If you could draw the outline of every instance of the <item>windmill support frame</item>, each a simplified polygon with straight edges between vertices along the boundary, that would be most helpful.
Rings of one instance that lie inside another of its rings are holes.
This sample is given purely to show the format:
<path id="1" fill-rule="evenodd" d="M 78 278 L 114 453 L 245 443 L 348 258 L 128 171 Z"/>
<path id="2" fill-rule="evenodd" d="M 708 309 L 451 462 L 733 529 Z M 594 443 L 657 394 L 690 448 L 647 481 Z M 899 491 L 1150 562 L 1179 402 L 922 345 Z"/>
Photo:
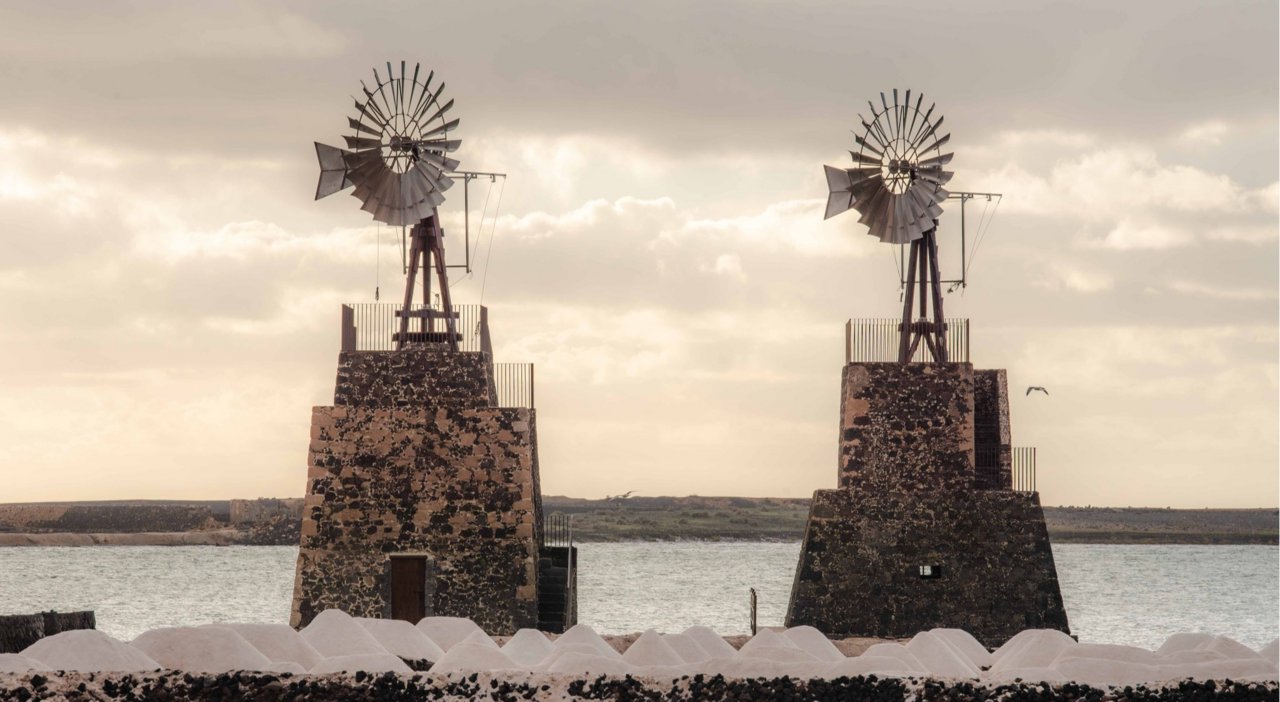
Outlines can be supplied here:
<path id="1" fill-rule="evenodd" d="M 922 341 L 928 347 L 935 363 L 948 363 L 948 352 L 946 342 L 947 325 L 945 320 L 938 262 L 936 237 L 937 223 L 935 219 L 934 227 L 924 233 L 922 237 L 911 243 L 907 262 L 903 315 L 900 327 L 899 364 L 907 364 Z M 914 304 L 917 293 L 919 297 L 919 321 L 915 313 Z M 932 313 L 930 313 L 930 301 L 932 301 Z"/>
<path id="2" fill-rule="evenodd" d="M 458 314 L 452 307 L 443 244 L 443 230 L 440 226 L 438 208 L 433 208 L 432 215 L 422 220 L 412 228 L 410 235 L 408 270 L 403 306 L 397 313 L 400 318 L 399 332 L 393 336 L 397 350 L 403 349 L 406 344 L 415 341 L 429 342 L 441 340 L 435 329 L 435 319 L 445 319 L 443 336 L 451 351 L 458 351 L 458 335 L 456 325 Z M 423 310 L 410 310 L 420 265 L 423 273 L 422 298 Z M 441 311 L 435 310 L 430 306 L 432 267 L 440 289 Z M 421 319 L 419 333 L 410 332 L 410 318 Z"/>

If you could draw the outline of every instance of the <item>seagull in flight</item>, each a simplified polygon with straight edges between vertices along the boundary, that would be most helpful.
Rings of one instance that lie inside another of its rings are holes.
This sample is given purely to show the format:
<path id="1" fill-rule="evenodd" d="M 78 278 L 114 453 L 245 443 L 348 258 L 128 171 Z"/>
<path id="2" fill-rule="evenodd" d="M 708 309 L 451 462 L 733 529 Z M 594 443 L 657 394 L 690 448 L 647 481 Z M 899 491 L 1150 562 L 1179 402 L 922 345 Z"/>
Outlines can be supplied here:
<path id="1" fill-rule="evenodd" d="M 1029 395 L 1033 391 L 1038 391 L 1043 392 L 1046 396 L 1049 395 L 1048 391 L 1044 387 L 1036 386 L 1029 386 L 1026 391 L 1026 395 Z"/>

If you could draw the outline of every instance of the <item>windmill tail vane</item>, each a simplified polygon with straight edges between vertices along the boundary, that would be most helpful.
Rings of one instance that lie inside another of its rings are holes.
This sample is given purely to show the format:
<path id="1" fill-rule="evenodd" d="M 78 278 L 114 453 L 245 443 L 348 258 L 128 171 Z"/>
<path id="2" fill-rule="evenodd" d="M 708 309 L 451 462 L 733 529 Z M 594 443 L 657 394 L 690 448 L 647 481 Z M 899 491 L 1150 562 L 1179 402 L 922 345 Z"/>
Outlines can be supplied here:
<path id="1" fill-rule="evenodd" d="M 849 150 L 853 165 L 847 168 L 824 166 L 829 191 L 824 220 L 852 209 L 860 214 L 858 222 L 867 226 L 867 233 L 885 243 L 910 246 L 898 359 L 899 363 L 907 363 L 921 343 L 927 345 L 935 362 L 948 362 L 948 355 L 936 239 L 938 219 L 942 213 L 942 203 L 950 196 L 943 186 L 951 180 L 953 173 L 942 168 L 951 162 L 953 153 L 943 151 L 951 136 L 940 132 L 944 117 L 933 118 L 936 103 L 922 113 L 923 95 L 918 94 L 913 105 L 910 89 L 900 102 L 899 90 L 892 90 L 892 105 L 885 93 L 880 93 L 880 107 L 869 101 L 870 119 L 859 115 L 862 133 L 855 133 L 856 150 Z"/>

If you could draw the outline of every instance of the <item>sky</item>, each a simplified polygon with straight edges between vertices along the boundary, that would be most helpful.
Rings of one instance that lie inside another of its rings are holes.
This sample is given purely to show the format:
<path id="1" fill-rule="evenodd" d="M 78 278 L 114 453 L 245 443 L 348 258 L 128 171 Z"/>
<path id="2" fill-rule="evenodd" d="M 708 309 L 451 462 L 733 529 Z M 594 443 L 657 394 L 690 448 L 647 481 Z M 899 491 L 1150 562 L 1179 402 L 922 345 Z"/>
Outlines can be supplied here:
<path id="1" fill-rule="evenodd" d="M 0 4 L 0 502 L 145 498 L 216 499 L 303 494 L 311 407 L 332 403 L 341 304 L 402 295 L 397 231 L 378 226 L 347 193 L 315 202 L 315 141 L 340 145 L 355 94 L 387 60 L 434 69 L 455 102 L 462 169 L 507 173 L 506 181 L 470 185 L 474 271 L 454 273 L 453 301 L 488 305 L 497 361 L 534 363 L 543 494 L 804 496 L 836 485 L 839 389 L 845 319 L 901 315 L 893 249 L 871 238 L 852 212 L 824 222 L 823 164 L 848 166 L 858 114 L 882 91 L 913 89 L 945 115 L 954 150 L 952 190 L 1002 193 L 998 208 L 978 200 L 966 209 L 968 232 L 986 231 L 970 261 L 970 285 L 945 296 L 946 316 L 970 318 L 974 365 L 1008 370 L 1014 446 L 1036 446 L 1043 505 L 1277 507 L 1280 484 L 1279 16 L 1276 2 L 920 2 L 372 3 L 16 2 Z M 458 256 L 464 209 L 455 189 L 442 209 L 449 255 Z M 944 266 L 955 263 L 960 212 L 950 204 L 939 227 Z"/>

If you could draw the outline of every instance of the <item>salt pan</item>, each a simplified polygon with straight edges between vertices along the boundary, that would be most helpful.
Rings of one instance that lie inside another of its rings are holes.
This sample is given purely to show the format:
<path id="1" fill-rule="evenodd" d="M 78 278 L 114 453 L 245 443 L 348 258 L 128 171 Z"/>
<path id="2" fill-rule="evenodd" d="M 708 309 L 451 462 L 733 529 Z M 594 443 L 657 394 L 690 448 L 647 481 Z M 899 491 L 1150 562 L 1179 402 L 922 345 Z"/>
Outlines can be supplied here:
<path id="1" fill-rule="evenodd" d="M 426 660 L 434 663 L 443 657 L 444 651 L 416 627 L 407 621 L 383 619 L 359 618 L 356 622 L 367 631 L 390 653 L 403 659 L 416 660 Z"/>
<path id="2" fill-rule="evenodd" d="M 621 659 L 631 665 L 639 667 L 668 666 L 678 666 L 687 663 L 679 653 L 666 642 L 660 634 L 652 629 L 648 629 L 626 650 Z"/>
<path id="3" fill-rule="evenodd" d="M 521 629 L 500 649 L 518 665 L 526 667 L 536 665 L 553 652 L 555 648 L 549 639 L 542 632 L 535 629 Z"/>
<path id="4" fill-rule="evenodd" d="M 706 652 L 712 659 L 719 658 L 732 658 L 738 651 L 722 637 L 710 628 L 703 626 L 692 626 L 685 630 L 683 634 L 695 640 Z"/>
<path id="5" fill-rule="evenodd" d="M 468 643 L 459 643 L 450 647 L 443 657 L 431 667 L 434 673 L 489 671 L 496 670 L 511 670 L 521 667 L 494 645 L 487 646 L 482 644 Z"/>
<path id="6" fill-rule="evenodd" d="M 682 658 L 687 663 L 694 663 L 707 660 L 711 657 L 703 647 L 692 637 L 685 634 L 664 634 L 663 638 Z"/>
<path id="7" fill-rule="evenodd" d="M 158 670 L 161 666 L 143 652 L 111 637 L 103 632 L 93 629 L 83 629 L 62 632 L 42 639 L 20 652 L 23 656 L 35 659 L 55 670 L 87 672 L 110 671 L 128 672 Z"/>
<path id="8" fill-rule="evenodd" d="M 978 677 L 980 670 L 937 635 L 927 632 L 920 632 L 906 646 L 907 650 L 913 654 L 929 671 L 932 675 L 943 677 Z"/>
<path id="9" fill-rule="evenodd" d="M 842 652 L 819 630 L 810 626 L 800 626 L 787 629 L 782 635 L 790 640 L 798 647 L 821 661 L 840 661 L 846 658 Z"/>
<path id="10" fill-rule="evenodd" d="M 242 636 L 231 629 L 219 627 L 168 627 L 149 630 L 138 636 L 130 645 L 142 652 L 165 668 L 190 672 L 217 673 L 233 670 L 263 671 L 272 665 L 272 661 L 254 647 Z"/>
<path id="11" fill-rule="evenodd" d="M 209 625 L 230 629 L 244 638 L 267 658 L 276 663 L 289 662 L 298 664 L 304 673 L 309 670 L 323 659 L 323 655 L 312 646 L 302 635 L 286 624 L 270 624 L 226 623 Z"/>
<path id="12" fill-rule="evenodd" d="M 320 653 L 326 657 L 387 654 L 388 652 L 374 637 L 347 614 L 339 610 L 329 609 L 318 614 L 309 625 L 301 630 L 301 635 Z"/>
<path id="13" fill-rule="evenodd" d="M 51 668 L 37 660 L 19 654 L 9 653 L 0 653 L 0 673 L 17 673 L 49 671 Z"/>
<path id="14" fill-rule="evenodd" d="M 451 647 L 461 642 L 474 632 L 481 631 L 480 627 L 469 619 L 454 617 L 435 616 L 437 617 L 427 617 L 419 621 L 416 626 L 421 631 L 444 651 L 447 653 Z"/>

